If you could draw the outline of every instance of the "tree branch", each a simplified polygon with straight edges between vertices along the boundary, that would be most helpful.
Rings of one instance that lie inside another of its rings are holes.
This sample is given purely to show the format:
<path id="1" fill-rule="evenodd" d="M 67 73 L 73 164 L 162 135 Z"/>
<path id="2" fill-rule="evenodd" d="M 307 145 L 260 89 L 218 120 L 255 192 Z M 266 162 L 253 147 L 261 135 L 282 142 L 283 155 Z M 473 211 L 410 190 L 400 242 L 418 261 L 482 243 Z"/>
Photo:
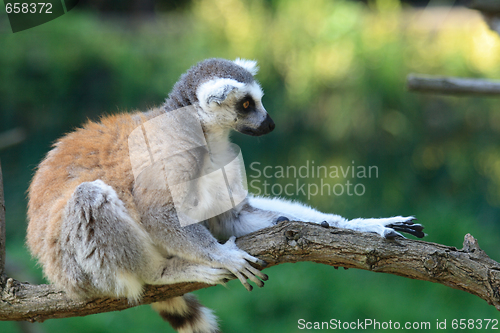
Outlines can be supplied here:
<path id="1" fill-rule="evenodd" d="M 0 162 L 0 280 L 3 275 L 5 267 L 5 250 L 6 246 L 5 241 L 6 243 L 5 220 L 5 203 L 4 199 L 3 180 L 1 165 L 1 160 Z"/>
<path id="2" fill-rule="evenodd" d="M 317 224 L 286 221 L 275 226 L 238 238 L 237 245 L 247 252 L 268 262 L 268 267 L 284 263 L 293 263 L 301 261 L 310 261 L 335 266 L 340 266 L 393 274 L 410 278 L 434 282 L 465 291 L 478 296 L 495 306 L 500 312 L 500 264 L 489 258 L 479 247 L 476 240 L 469 234 L 465 236 L 464 246 L 461 250 L 443 245 L 420 241 L 399 238 L 392 240 L 383 239 L 376 235 L 329 227 L 325 228 Z M 0 320 L 18 320 L 41 321 L 51 318 L 58 318 L 87 315 L 97 313 L 120 310 L 169 298 L 210 286 L 202 283 L 185 283 L 161 286 L 147 286 L 142 300 L 137 304 L 129 304 L 126 299 L 101 298 L 81 301 L 70 299 L 61 291 L 50 285 L 32 285 L 8 279 L 1 293 L 0 312 Z"/>
<path id="3" fill-rule="evenodd" d="M 500 2 L 497 0 L 471 0 L 468 6 L 469 8 L 474 9 L 479 11 L 483 14 L 483 18 L 492 30 L 500 34 Z"/>
<path id="4" fill-rule="evenodd" d="M 468 6 L 469 8 L 478 10 L 482 12 L 495 13 L 500 13 L 500 4 L 498 0 L 472 0 L 469 4 Z"/>
<path id="5" fill-rule="evenodd" d="M 26 132 L 23 128 L 19 127 L 16 127 L 16 128 L 0 133 L 0 150 L 6 149 L 18 144 L 22 143 L 26 138 Z"/>
<path id="6" fill-rule="evenodd" d="M 414 74 L 407 75 L 407 87 L 409 91 L 458 95 L 460 96 L 467 95 L 500 96 L 500 80 L 475 79 L 424 75 Z M 500 0 L 472 0 L 467 7 L 477 10 L 481 12 L 485 21 L 492 30 L 500 34 Z"/>
<path id="7" fill-rule="evenodd" d="M 447 94 L 462 95 L 468 94 L 471 95 L 495 95 L 500 96 L 500 80 L 473 79 L 465 78 L 447 77 L 413 74 L 409 74 L 407 77 L 407 87 L 409 91 L 423 92 Z"/>

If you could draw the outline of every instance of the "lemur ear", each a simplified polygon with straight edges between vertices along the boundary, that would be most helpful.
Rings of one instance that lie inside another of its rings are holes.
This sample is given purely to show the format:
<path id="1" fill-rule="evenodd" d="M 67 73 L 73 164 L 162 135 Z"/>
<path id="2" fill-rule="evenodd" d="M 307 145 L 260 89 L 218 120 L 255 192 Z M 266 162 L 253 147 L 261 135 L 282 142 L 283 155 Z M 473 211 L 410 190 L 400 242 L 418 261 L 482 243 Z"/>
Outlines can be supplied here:
<path id="1" fill-rule="evenodd" d="M 243 86 L 243 83 L 236 81 L 232 79 L 215 79 L 204 83 L 198 87 L 197 92 L 197 96 L 199 101 L 203 104 L 208 105 L 214 102 L 218 104 L 222 104 L 232 92 Z"/>
<path id="2" fill-rule="evenodd" d="M 232 85 L 222 85 L 224 86 L 217 87 L 217 89 L 211 91 L 211 92 L 207 97 L 207 104 L 209 104 L 213 102 L 215 102 L 219 105 L 225 101 L 227 97 L 236 87 Z"/>
<path id="3" fill-rule="evenodd" d="M 254 76 L 258 73 L 259 67 L 258 65 L 257 67 L 257 61 L 253 60 L 249 60 L 238 58 L 234 60 L 234 63 L 244 68 L 248 71 Z"/>

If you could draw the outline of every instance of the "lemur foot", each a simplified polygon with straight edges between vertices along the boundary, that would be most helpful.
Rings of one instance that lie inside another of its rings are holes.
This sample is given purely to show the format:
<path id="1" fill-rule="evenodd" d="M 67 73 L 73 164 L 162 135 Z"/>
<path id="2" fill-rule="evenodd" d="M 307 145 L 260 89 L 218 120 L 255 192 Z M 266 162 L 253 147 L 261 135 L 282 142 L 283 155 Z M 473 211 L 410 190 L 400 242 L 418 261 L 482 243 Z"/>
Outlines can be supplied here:
<path id="1" fill-rule="evenodd" d="M 216 258 L 216 261 L 224 268 L 231 272 L 234 276 L 238 278 L 245 288 L 250 291 L 254 288 L 246 281 L 248 279 L 255 283 L 258 287 L 264 287 L 264 281 L 268 280 L 268 276 L 252 266 L 250 263 L 256 264 L 262 267 L 266 267 L 267 263 L 250 255 L 236 246 L 235 241 L 236 237 L 232 236 L 223 246 L 224 250 L 220 257 Z"/>
<path id="2" fill-rule="evenodd" d="M 359 231 L 376 233 L 385 238 L 390 239 L 397 237 L 401 237 L 405 238 L 399 231 L 408 233 L 420 238 L 426 236 L 423 232 L 424 227 L 420 224 L 415 224 L 413 221 L 417 220 L 413 216 L 407 217 L 396 216 L 396 217 L 376 219 L 355 219 L 348 222 L 348 228 Z"/>
<path id="3" fill-rule="evenodd" d="M 392 223 L 386 226 L 394 230 L 408 233 L 413 235 L 419 238 L 424 238 L 425 234 L 423 231 L 424 227 L 420 224 L 416 224 L 412 221 L 414 221 L 418 220 L 415 218 L 411 217 L 409 220 L 405 221 Z M 391 238 L 389 237 L 385 236 L 387 237 L 385 238 Z"/>

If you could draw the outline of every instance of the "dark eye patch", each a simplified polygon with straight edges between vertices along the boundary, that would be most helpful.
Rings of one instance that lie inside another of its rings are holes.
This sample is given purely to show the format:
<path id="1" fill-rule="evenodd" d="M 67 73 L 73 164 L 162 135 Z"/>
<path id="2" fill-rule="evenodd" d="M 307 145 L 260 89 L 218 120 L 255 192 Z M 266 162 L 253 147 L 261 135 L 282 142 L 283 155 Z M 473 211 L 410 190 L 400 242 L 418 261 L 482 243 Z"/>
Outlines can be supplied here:
<path id="1" fill-rule="evenodd" d="M 237 102 L 236 107 L 237 112 L 241 114 L 246 114 L 254 110 L 255 108 L 255 102 L 253 98 L 249 95 L 247 95 Z"/>

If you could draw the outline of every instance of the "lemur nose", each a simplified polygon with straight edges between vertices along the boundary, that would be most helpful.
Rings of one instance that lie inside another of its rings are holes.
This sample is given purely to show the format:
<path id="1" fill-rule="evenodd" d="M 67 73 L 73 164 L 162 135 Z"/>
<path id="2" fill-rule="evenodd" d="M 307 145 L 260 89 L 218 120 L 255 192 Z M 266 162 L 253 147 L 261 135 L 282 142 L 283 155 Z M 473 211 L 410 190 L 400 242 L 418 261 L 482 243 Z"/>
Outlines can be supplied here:
<path id="1" fill-rule="evenodd" d="M 265 123 L 267 123 L 269 131 L 270 132 L 274 130 L 275 126 L 275 124 L 271 117 L 268 114 L 265 120 Z"/>
<path id="2" fill-rule="evenodd" d="M 274 121 L 271 120 L 271 124 L 270 122 L 269 127 L 270 131 L 273 131 L 275 129 L 275 125 Z"/>

